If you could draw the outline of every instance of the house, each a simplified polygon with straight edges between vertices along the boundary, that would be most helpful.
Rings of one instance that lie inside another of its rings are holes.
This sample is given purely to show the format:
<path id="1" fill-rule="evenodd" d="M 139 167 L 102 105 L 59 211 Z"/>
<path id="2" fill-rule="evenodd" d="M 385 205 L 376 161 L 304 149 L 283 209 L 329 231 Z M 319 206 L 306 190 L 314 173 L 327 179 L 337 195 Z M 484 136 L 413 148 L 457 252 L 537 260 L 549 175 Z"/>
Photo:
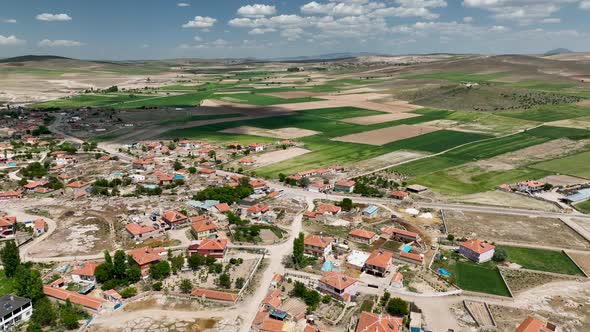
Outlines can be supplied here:
<path id="1" fill-rule="evenodd" d="M 399 200 L 404 200 L 409 197 L 410 194 L 406 192 L 402 191 L 394 191 L 389 194 L 389 195 L 391 198 Z"/>
<path id="2" fill-rule="evenodd" d="M 517 184 L 517 190 L 523 192 L 529 192 L 531 193 L 543 191 L 546 184 L 546 183 L 538 181 L 530 180 L 528 181 L 521 182 Z"/>
<path id="3" fill-rule="evenodd" d="M 424 257 L 423 255 L 410 252 L 401 251 L 397 257 L 400 261 L 407 262 L 418 265 L 423 265 L 424 263 Z"/>
<path id="4" fill-rule="evenodd" d="M 347 256 L 346 261 L 347 259 L 346 265 L 351 268 L 354 269 L 361 271 L 362 270 L 367 259 L 369 258 L 370 254 L 366 252 L 362 251 L 352 250 L 352 252 Z"/>
<path id="5" fill-rule="evenodd" d="M 459 253 L 469 259 L 475 262 L 480 263 L 486 262 L 491 260 L 495 252 L 495 246 L 485 242 L 476 239 L 472 239 L 466 241 L 459 244 Z"/>
<path id="6" fill-rule="evenodd" d="M 337 206 L 329 204 L 320 204 L 316 210 L 316 214 L 322 215 L 326 214 L 331 215 L 336 215 L 341 212 L 341 208 Z"/>
<path id="7" fill-rule="evenodd" d="M 352 193 L 354 190 L 356 184 L 355 181 L 345 180 L 340 180 L 335 183 L 334 187 L 334 191 L 339 192 L 348 193 Z"/>
<path id="8" fill-rule="evenodd" d="M 164 186 L 172 184 L 172 183 L 174 180 L 174 175 L 161 172 L 156 172 L 156 177 L 160 186 Z"/>
<path id="9" fill-rule="evenodd" d="M 0 238 L 9 238 L 14 236 L 16 232 L 16 217 L 14 216 L 3 216 L 5 217 L 0 217 Z"/>
<path id="10" fill-rule="evenodd" d="M 190 245 L 188 248 L 189 256 L 197 253 L 205 256 L 209 256 L 217 258 L 223 258 L 227 251 L 227 239 L 204 239 L 206 240 L 199 241 L 195 243 Z"/>
<path id="11" fill-rule="evenodd" d="M 247 211 L 248 215 L 252 217 L 259 217 L 269 212 L 269 206 L 263 203 L 258 203 L 248 208 Z"/>
<path id="12" fill-rule="evenodd" d="M 355 332 L 401 332 L 403 327 L 403 318 L 399 317 L 395 317 L 384 314 L 379 314 L 367 312 L 361 312 L 358 318 L 357 328 L 356 326 Z"/>
<path id="13" fill-rule="evenodd" d="M 384 277 L 391 267 L 393 254 L 387 251 L 384 251 L 380 249 L 375 249 L 367 259 L 362 269 L 366 272 L 380 277 Z"/>
<path id="14" fill-rule="evenodd" d="M 192 222 L 191 227 L 191 231 L 196 240 L 201 240 L 211 238 L 215 238 L 217 235 L 217 227 L 215 223 L 209 218 L 205 218 L 204 220 L 200 220 L 195 222 Z"/>
<path id="15" fill-rule="evenodd" d="M 279 309 L 279 308 L 282 303 L 282 301 L 280 297 L 281 291 L 277 289 L 272 289 L 274 290 L 270 290 L 265 298 L 261 303 L 262 306 L 267 310 L 272 310 Z"/>
<path id="16" fill-rule="evenodd" d="M 158 248 L 144 247 L 142 248 L 134 249 L 127 252 L 127 253 L 139 266 L 143 276 L 147 276 L 149 268 L 152 264 L 159 262 L 161 258 L 160 254 L 166 250 L 162 248 Z"/>
<path id="17" fill-rule="evenodd" d="M 71 164 L 75 162 L 75 157 L 71 155 L 63 154 L 65 155 L 60 155 L 56 156 L 55 161 L 56 164 L 59 165 L 66 165 Z"/>
<path id="18" fill-rule="evenodd" d="M 265 146 L 263 145 L 265 144 L 257 143 L 252 143 L 248 145 L 248 150 L 250 150 L 252 152 L 260 152 L 264 151 Z"/>
<path id="19" fill-rule="evenodd" d="M 400 289 L 403 288 L 403 282 L 404 278 L 402 274 L 398 272 L 396 272 L 392 274 L 390 282 L 390 286 L 396 288 Z"/>
<path id="20" fill-rule="evenodd" d="M 249 181 L 250 186 L 256 191 L 264 190 L 268 188 L 267 183 L 264 181 L 256 179 Z"/>
<path id="21" fill-rule="evenodd" d="M 157 229 L 153 226 L 145 226 L 132 223 L 125 226 L 126 230 L 131 237 L 136 240 L 154 238 L 158 237 L 163 233 Z"/>
<path id="22" fill-rule="evenodd" d="M 219 213 L 225 213 L 231 211 L 231 210 L 230 206 L 226 203 L 219 203 L 214 206 L 214 211 L 215 211 Z"/>
<path id="23" fill-rule="evenodd" d="M 80 294 L 76 292 L 66 290 L 49 286 L 45 285 L 47 286 L 43 286 L 43 291 L 46 296 L 54 298 L 58 300 L 63 301 L 70 300 L 71 303 L 80 305 L 81 306 L 92 312 L 98 312 L 102 310 L 105 306 L 106 300 L 85 295 Z"/>
<path id="24" fill-rule="evenodd" d="M 78 194 L 87 192 L 90 187 L 91 183 L 90 182 L 80 181 L 75 181 L 66 185 L 66 189 L 72 192 L 76 195 Z"/>
<path id="25" fill-rule="evenodd" d="M 408 186 L 406 189 L 410 192 L 416 193 L 420 193 L 428 190 L 428 188 L 424 186 L 416 184 L 415 184 Z"/>
<path id="26" fill-rule="evenodd" d="M 22 322 L 28 321 L 31 317 L 33 311 L 32 302 L 30 299 L 10 294 L 0 297 L 0 331 L 9 331 L 16 325 Z"/>
<path id="27" fill-rule="evenodd" d="M 31 193 L 35 192 L 36 189 L 44 187 L 49 183 L 46 181 L 32 181 L 23 186 L 27 193 Z"/>
<path id="28" fill-rule="evenodd" d="M 216 170 L 207 168 L 199 168 L 198 170 L 198 174 L 203 177 L 207 177 L 215 174 L 216 172 Z"/>
<path id="29" fill-rule="evenodd" d="M 515 332 L 553 332 L 557 330 L 557 326 L 545 320 L 529 316 L 518 326 Z"/>
<path id="30" fill-rule="evenodd" d="M 155 167 L 155 162 L 152 160 L 139 159 L 134 161 L 133 160 L 132 167 L 133 169 L 147 171 L 153 170 Z"/>
<path id="31" fill-rule="evenodd" d="M 303 214 L 303 218 L 308 219 L 315 219 L 317 215 L 316 214 L 315 212 L 309 211 L 305 211 Z"/>
<path id="32" fill-rule="evenodd" d="M 320 182 L 314 182 L 316 183 L 312 183 L 307 187 L 308 191 L 318 193 L 327 191 L 332 188 L 332 185 L 328 183 Z"/>
<path id="33" fill-rule="evenodd" d="M 326 272 L 319 280 L 318 284 L 320 293 L 322 293 L 331 295 L 334 298 L 340 301 L 345 302 L 349 302 L 356 296 L 357 292 L 357 279 L 340 272 Z"/>
<path id="34" fill-rule="evenodd" d="M 122 302 L 123 298 L 122 297 L 116 290 L 112 289 L 111 289 L 104 292 L 103 293 L 103 298 L 109 301 L 114 303 L 118 303 Z"/>
<path id="35" fill-rule="evenodd" d="M 188 218 L 183 214 L 178 211 L 174 210 L 171 210 L 164 212 L 161 217 L 162 221 L 166 222 L 165 223 L 171 227 L 176 227 L 181 225 L 187 222 Z"/>
<path id="36" fill-rule="evenodd" d="M 225 302 L 234 302 L 238 299 L 238 294 L 226 292 L 216 291 L 205 289 L 196 288 L 191 291 L 191 296 L 195 297 L 199 297 L 211 300 Z"/>
<path id="37" fill-rule="evenodd" d="M 409 231 L 400 229 L 393 227 L 385 227 L 381 229 L 383 236 L 392 240 L 400 241 L 405 243 L 410 242 L 419 242 L 421 239 L 420 235 L 414 232 Z"/>
<path id="38" fill-rule="evenodd" d="M 101 264 L 97 262 L 85 262 L 81 267 L 76 269 L 72 271 L 71 277 L 74 282 L 89 282 L 96 283 L 95 273 L 95 269 Z"/>
<path id="39" fill-rule="evenodd" d="M 369 205 L 368 207 L 362 210 L 362 216 L 368 218 L 374 218 L 377 216 L 379 209 L 377 206 L 373 205 Z"/>
<path id="40" fill-rule="evenodd" d="M 20 190 L 8 190 L 10 191 L 6 191 L 0 192 L 0 201 L 3 200 L 21 199 L 23 195 L 24 191 Z"/>
<path id="41" fill-rule="evenodd" d="M 193 208 L 203 211 L 209 211 L 213 209 L 216 205 L 220 204 L 220 202 L 216 200 L 195 201 L 192 201 L 192 200 L 187 202 L 188 205 Z"/>
<path id="42" fill-rule="evenodd" d="M 371 244 L 378 238 L 377 234 L 375 232 L 359 229 L 355 229 L 350 232 L 349 233 L 349 238 L 353 241 L 362 243 L 370 245 Z"/>
<path id="43" fill-rule="evenodd" d="M 239 165 L 244 166 L 250 166 L 254 165 L 254 160 L 252 158 L 248 157 L 243 157 L 245 158 L 242 158 L 238 161 Z"/>
<path id="44" fill-rule="evenodd" d="M 45 233 L 45 229 L 46 225 L 45 221 L 42 219 L 38 219 L 34 221 L 33 226 L 33 234 L 34 236 L 38 236 L 44 233 Z"/>
<path id="45" fill-rule="evenodd" d="M 332 243 L 334 239 L 330 237 L 324 237 L 320 235 L 307 235 L 304 239 L 304 252 L 305 254 L 317 257 L 322 257 L 329 254 L 332 249 Z"/>

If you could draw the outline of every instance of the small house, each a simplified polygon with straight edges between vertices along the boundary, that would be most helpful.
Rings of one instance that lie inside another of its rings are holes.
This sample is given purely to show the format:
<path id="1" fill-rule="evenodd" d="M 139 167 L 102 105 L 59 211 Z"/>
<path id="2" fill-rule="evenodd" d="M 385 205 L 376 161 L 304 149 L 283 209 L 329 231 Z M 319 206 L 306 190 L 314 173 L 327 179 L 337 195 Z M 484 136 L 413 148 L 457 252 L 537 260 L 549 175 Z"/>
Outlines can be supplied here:
<path id="1" fill-rule="evenodd" d="M 335 183 L 334 187 L 334 191 L 339 192 L 348 193 L 352 193 L 354 190 L 356 184 L 355 181 L 345 180 L 340 180 Z"/>
<path id="2" fill-rule="evenodd" d="M 334 298 L 340 301 L 345 302 L 349 302 L 356 296 L 357 292 L 357 279 L 340 272 L 327 272 L 320 278 L 318 282 L 319 290 L 321 293 L 330 295 Z"/>
<path id="3" fill-rule="evenodd" d="M 305 254 L 317 257 L 322 257 L 328 255 L 332 249 L 332 244 L 334 241 L 334 239 L 330 237 L 324 237 L 320 235 L 307 235 L 304 239 L 304 252 Z"/>
<path id="4" fill-rule="evenodd" d="M 373 243 L 377 238 L 378 240 L 378 235 L 374 232 L 366 230 L 360 229 L 353 229 L 349 234 L 349 238 L 353 241 L 369 245 Z"/>
<path id="5" fill-rule="evenodd" d="M 188 247 L 188 251 L 189 255 L 197 254 L 197 253 L 205 256 L 209 256 L 217 258 L 223 258 L 227 251 L 227 246 L 228 242 L 227 239 L 206 239 L 192 244 Z"/>
<path id="6" fill-rule="evenodd" d="M 490 244 L 476 239 L 472 239 L 461 243 L 460 242 L 459 253 L 465 257 L 477 263 L 481 263 L 489 261 L 492 259 L 495 252 L 495 245 Z"/>

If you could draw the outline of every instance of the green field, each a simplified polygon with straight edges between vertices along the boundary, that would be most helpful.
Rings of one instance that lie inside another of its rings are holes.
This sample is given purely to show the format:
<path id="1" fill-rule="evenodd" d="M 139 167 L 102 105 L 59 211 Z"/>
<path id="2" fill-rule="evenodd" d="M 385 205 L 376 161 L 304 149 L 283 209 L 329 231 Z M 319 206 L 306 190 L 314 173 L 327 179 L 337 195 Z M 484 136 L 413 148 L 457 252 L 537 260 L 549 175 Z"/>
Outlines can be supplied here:
<path id="1" fill-rule="evenodd" d="M 526 120 L 542 122 L 549 122 L 575 118 L 579 117 L 590 116 L 590 108 L 574 105 L 552 105 L 550 106 L 542 106 L 529 110 L 507 111 L 498 113 L 498 115 L 508 117 Z"/>
<path id="2" fill-rule="evenodd" d="M 577 209 L 586 214 L 590 214 L 590 200 L 588 200 L 586 201 L 575 205 L 576 209 Z"/>
<path id="3" fill-rule="evenodd" d="M 532 165 L 531 167 L 537 169 L 560 174 L 564 174 L 583 178 L 590 179 L 590 169 L 589 165 L 590 157 L 590 151 L 585 152 L 558 159 L 548 161 Z"/>
<path id="4" fill-rule="evenodd" d="M 317 109 L 298 111 L 298 113 L 315 116 L 331 120 L 340 120 L 350 118 L 388 114 L 384 112 L 368 110 L 354 107 L 337 107 L 333 108 Z"/>
<path id="5" fill-rule="evenodd" d="M 507 75 L 502 73 L 488 74 L 475 74 L 452 72 L 439 72 L 437 73 L 420 74 L 412 75 L 405 75 L 401 78 L 410 79 L 428 79 L 443 80 L 457 82 L 486 83 Z"/>
<path id="6" fill-rule="evenodd" d="M 230 114 L 214 114 L 198 115 L 194 115 L 186 117 L 176 119 L 172 119 L 164 120 L 159 123 L 162 125 L 170 125 L 183 123 L 197 121 L 211 120 L 215 119 L 234 118 L 244 116 L 243 114 L 237 113 L 232 113 Z"/>
<path id="7" fill-rule="evenodd" d="M 567 255 L 560 251 L 554 251 L 539 249 L 500 246 L 507 251 L 507 260 L 518 264 L 527 269 L 572 275 L 584 276 L 582 272 Z"/>
<path id="8" fill-rule="evenodd" d="M 485 293 L 509 297 L 510 293 L 497 268 L 490 268 L 466 262 L 457 262 L 453 271 L 456 273 L 455 282 L 457 286 L 465 290 Z"/>
<path id="9" fill-rule="evenodd" d="M 590 131 L 583 129 L 561 127 L 549 126 L 543 126 L 528 130 L 525 132 L 530 135 L 552 139 L 556 139 L 565 138 L 573 140 L 579 140 L 586 139 L 590 138 Z"/>
<path id="10" fill-rule="evenodd" d="M 211 97 L 218 99 L 226 100 L 239 103 L 263 106 L 283 104 L 296 103 L 301 103 L 315 101 L 319 101 L 323 99 L 308 97 L 296 98 L 292 98 L 288 99 L 259 94 L 251 93 L 239 93 L 235 94 L 216 94 Z"/>

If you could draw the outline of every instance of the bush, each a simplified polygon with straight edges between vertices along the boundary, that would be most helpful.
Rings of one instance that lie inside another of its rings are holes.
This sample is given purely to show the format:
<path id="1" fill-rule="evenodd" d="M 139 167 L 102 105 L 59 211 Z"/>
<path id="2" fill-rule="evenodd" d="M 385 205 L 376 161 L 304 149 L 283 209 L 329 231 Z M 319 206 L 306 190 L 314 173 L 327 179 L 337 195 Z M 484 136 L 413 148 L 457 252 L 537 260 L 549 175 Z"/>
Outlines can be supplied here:
<path id="1" fill-rule="evenodd" d="M 162 287 L 162 282 L 159 282 L 159 281 L 151 285 L 152 290 L 157 291 L 161 291 Z"/>
<path id="2" fill-rule="evenodd" d="M 120 295 L 125 299 L 135 296 L 137 293 L 137 292 L 136 288 L 132 287 L 130 287 L 123 289 L 120 293 Z"/>
<path id="3" fill-rule="evenodd" d="M 235 283 L 235 287 L 236 289 L 240 289 L 244 286 L 245 282 L 245 279 L 242 277 L 238 277 L 237 279 L 236 277 Z"/>
<path id="4" fill-rule="evenodd" d="M 505 249 L 501 248 L 496 248 L 492 259 L 496 262 L 501 262 L 505 261 L 507 257 L 507 253 Z"/>
<path id="5" fill-rule="evenodd" d="M 390 299 L 387 305 L 386 310 L 390 315 L 399 316 L 405 316 L 409 314 L 409 307 L 408 303 L 400 298 L 393 298 L 391 299 Z"/>
<path id="6" fill-rule="evenodd" d="M 220 286 L 227 289 L 231 288 L 231 279 L 229 274 L 225 273 L 224 273 L 220 275 L 218 281 Z"/>
<path id="7" fill-rule="evenodd" d="M 179 287 L 182 293 L 187 294 L 191 292 L 193 287 L 191 280 L 187 279 L 182 279 L 180 283 Z"/>

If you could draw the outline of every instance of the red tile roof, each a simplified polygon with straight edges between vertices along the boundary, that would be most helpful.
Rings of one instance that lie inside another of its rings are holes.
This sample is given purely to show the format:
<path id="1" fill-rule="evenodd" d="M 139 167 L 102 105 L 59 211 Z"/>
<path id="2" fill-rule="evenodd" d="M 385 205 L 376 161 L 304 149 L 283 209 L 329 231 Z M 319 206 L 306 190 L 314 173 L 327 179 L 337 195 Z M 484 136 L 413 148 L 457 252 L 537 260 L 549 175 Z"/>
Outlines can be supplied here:
<path id="1" fill-rule="evenodd" d="M 171 223 L 176 223 L 184 220 L 188 218 L 187 217 L 178 211 L 174 210 L 170 210 L 163 213 L 162 216 L 163 219 Z"/>
<path id="2" fill-rule="evenodd" d="M 156 229 L 152 226 L 143 226 L 134 223 L 126 225 L 126 230 L 131 234 L 134 236 L 138 236 L 142 234 L 151 232 L 155 230 Z"/>
<path id="3" fill-rule="evenodd" d="M 66 187 L 72 188 L 79 189 L 84 187 L 90 185 L 90 182 L 80 181 L 75 181 L 66 185 L 68 186 Z"/>
<path id="4" fill-rule="evenodd" d="M 260 332 L 281 332 L 283 329 L 285 322 L 274 319 L 265 319 L 267 320 L 263 321 L 259 328 Z"/>
<path id="5" fill-rule="evenodd" d="M 359 229 L 355 229 L 350 232 L 349 231 L 349 235 L 353 237 L 357 237 L 365 239 L 371 239 L 377 234 L 375 232 Z"/>
<path id="6" fill-rule="evenodd" d="M 249 183 L 252 187 L 256 189 L 257 188 L 263 187 L 267 185 L 268 184 L 264 181 L 255 179 L 256 180 L 251 180 Z"/>
<path id="7" fill-rule="evenodd" d="M 553 332 L 553 330 L 549 329 L 547 326 L 547 322 L 545 322 L 539 319 L 529 316 L 519 325 L 515 331 L 516 332 Z"/>
<path id="8" fill-rule="evenodd" d="M 495 246 L 476 239 L 472 239 L 466 241 L 459 244 L 461 248 L 462 247 L 478 254 L 481 254 L 495 249 Z"/>
<path id="9" fill-rule="evenodd" d="M 131 256 L 136 263 L 141 266 L 147 264 L 159 261 L 161 258 L 160 253 L 164 252 L 164 248 L 157 248 L 143 247 L 145 248 L 140 248 L 128 251 L 127 254 Z"/>
<path id="10" fill-rule="evenodd" d="M 216 224 L 209 220 L 201 220 L 203 221 L 198 221 L 191 224 L 191 229 L 197 233 L 208 231 L 216 230 L 217 228 Z"/>
<path id="11" fill-rule="evenodd" d="M 68 299 L 74 304 L 78 304 L 86 308 L 95 310 L 99 310 L 102 305 L 106 300 L 98 298 L 88 296 L 80 294 L 76 292 L 66 290 L 58 288 L 54 288 L 49 286 L 44 286 L 43 289 L 44 294 L 51 297 L 64 301 Z"/>
<path id="12" fill-rule="evenodd" d="M 354 181 L 340 180 L 335 183 L 336 186 L 347 187 L 351 187 L 355 186 L 356 182 Z"/>
<path id="13" fill-rule="evenodd" d="M 345 274 L 340 272 L 326 272 L 319 280 L 320 282 L 328 285 L 334 288 L 339 290 L 343 290 L 357 282 L 358 280 Z"/>
<path id="14" fill-rule="evenodd" d="M 45 221 L 42 219 L 38 219 L 34 221 L 34 229 L 45 229 Z"/>
<path id="15" fill-rule="evenodd" d="M 323 329 L 314 326 L 308 325 L 307 324 L 303 332 L 332 332 L 331 330 Z"/>
<path id="16" fill-rule="evenodd" d="M 16 217 L 14 216 L 6 216 L 4 217 L 0 217 L 0 227 L 4 227 L 11 226 L 15 225 L 16 221 Z"/>
<path id="17" fill-rule="evenodd" d="M 363 312 L 359 315 L 359 319 L 357 327 L 355 331 L 358 332 L 398 332 L 403 322 L 403 318 L 390 316 L 383 314 L 376 314 L 367 312 Z"/>
<path id="18" fill-rule="evenodd" d="M 403 250 L 400 254 L 400 257 L 405 258 L 418 262 L 422 263 L 424 261 L 424 257 L 421 255 L 409 252 L 405 252 Z"/>
<path id="19" fill-rule="evenodd" d="M 385 227 L 381 229 L 382 232 L 390 235 L 397 234 L 399 234 L 405 236 L 414 238 L 418 238 L 420 236 L 417 233 L 405 230 L 400 229 L 393 227 Z"/>
<path id="20" fill-rule="evenodd" d="M 325 248 L 332 243 L 334 239 L 330 237 L 323 237 L 316 235 L 307 235 L 304 239 L 304 245 L 307 245 L 317 247 Z"/>
<path id="21" fill-rule="evenodd" d="M 82 267 L 79 268 L 72 271 L 72 274 L 78 275 L 89 276 L 94 276 L 95 270 L 100 264 L 101 263 L 95 262 L 85 262 Z"/>
<path id="22" fill-rule="evenodd" d="M 35 189 L 35 188 L 44 186 L 48 184 L 48 182 L 46 181 L 32 181 L 23 186 L 23 187 L 27 189 Z"/>
<path id="23" fill-rule="evenodd" d="M 364 263 L 366 264 L 383 268 L 386 269 L 393 256 L 394 255 L 390 252 L 376 249 L 371 254 Z"/>
<path id="24" fill-rule="evenodd" d="M 255 214 L 260 213 L 265 213 L 269 211 L 269 207 L 265 204 L 264 203 L 260 203 L 252 206 L 247 209 L 247 212 Z"/>
<path id="25" fill-rule="evenodd" d="M 316 210 L 316 213 L 321 214 L 327 213 L 327 212 L 335 214 L 336 213 L 340 212 L 341 208 L 337 206 L 328 204 L 320 204 Z"/>
<path id="26" fill-rule="evenodd" d="M 209 290 L 206 289 L 196 288 L 192 290 L 191 295 L 193 296 L 200 297 L 204 297 L 207 299 L 209 299 L 221 301 L 234 302 L 237 298 L 237 294 L 225 292 Z"/>
<path id="27" fill-rule="evenodd" d="M 212 169 L 203 168 L 199 168 L 198 171 L 198 173 L 203 174 L 214 174 L 216 171 Z"/>
<path id="28" fill-rule="evenodd" d="M 202 241 L 201 241 L 197 248 L 199 249 L 197 250 L 225 250 L 227 246 L 228 240 L 226 239 L 206 239 Z"/>
<path id="29" fill-rule="evenodd" d="M 230 211 L 230 206 L 226 203 L 221 203 L 216 205 L 215 206 L 215 207 L 218 211 L 223 213 L 224 212 Z"/>

